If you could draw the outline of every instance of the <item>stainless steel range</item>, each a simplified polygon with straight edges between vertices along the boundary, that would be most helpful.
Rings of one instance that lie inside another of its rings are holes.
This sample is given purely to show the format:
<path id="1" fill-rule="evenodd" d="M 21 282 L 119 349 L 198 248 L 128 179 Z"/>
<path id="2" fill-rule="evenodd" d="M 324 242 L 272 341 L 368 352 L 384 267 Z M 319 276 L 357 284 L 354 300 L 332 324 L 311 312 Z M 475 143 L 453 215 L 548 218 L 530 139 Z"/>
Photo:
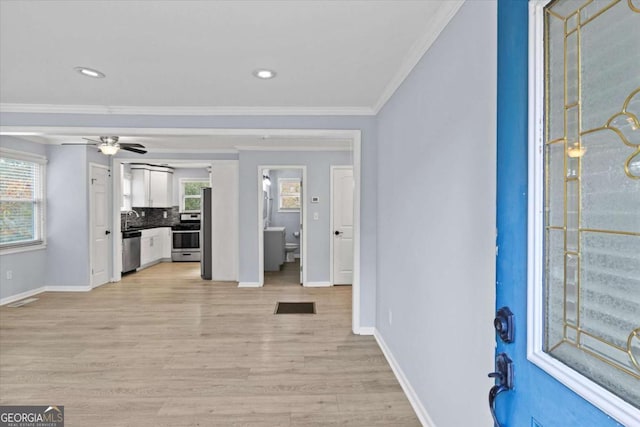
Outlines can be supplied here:
<path id="1" fill-rule="evenodd" d="M 198 262 L 201 260 L 200 237 L 200 226 L 201 218 L 200 213 L 182 213 L 180 216 L 180 222 L 172 227 L 172 261 L 177 262 Z"/>

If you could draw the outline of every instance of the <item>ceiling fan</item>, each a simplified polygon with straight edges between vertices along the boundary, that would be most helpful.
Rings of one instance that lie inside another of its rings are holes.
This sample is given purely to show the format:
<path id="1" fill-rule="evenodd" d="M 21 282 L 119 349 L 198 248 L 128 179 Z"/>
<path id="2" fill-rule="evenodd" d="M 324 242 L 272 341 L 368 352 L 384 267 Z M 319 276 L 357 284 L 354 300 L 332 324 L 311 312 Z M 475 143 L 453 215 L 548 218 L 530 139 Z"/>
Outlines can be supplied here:
<path id="1" fill-rule="evenodd" d="M 98 148 L 103 154 L 114 156 L 120 149 L 140 154 L 146 154 L 147 152 L 142 144 L 134 143 L 119 143 L 119 136 L 100 136 L 99 141 L 88 138 L 82 138 L 90 142 L 84 143 L 62 143 L 62 145 L 76 145 L 97 146 Z"/>

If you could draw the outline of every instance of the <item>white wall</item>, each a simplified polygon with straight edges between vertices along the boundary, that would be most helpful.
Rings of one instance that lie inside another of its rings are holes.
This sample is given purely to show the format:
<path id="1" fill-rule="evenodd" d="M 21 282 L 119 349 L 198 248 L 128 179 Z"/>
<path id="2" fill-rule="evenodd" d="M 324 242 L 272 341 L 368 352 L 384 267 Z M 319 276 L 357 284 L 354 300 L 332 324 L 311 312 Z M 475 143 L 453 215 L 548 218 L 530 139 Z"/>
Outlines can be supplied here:
<path id="1" fill-rule="evenodd" d="M 212 169 L 212 180 L 214 184 L 212 188 L 212 232 L 213 236 L 212 245 L 212 280 L 223 281 L 238 281 L 239 249 L 239 220 L 238 216 L 239 202 L 239 160 L 227 160 L 215 162 Z"/>
<path id="2" fill-rule="evenodd" d="M 416 397 L 437 426 L 491 426 L 486 393 L 494 382 L 485 376 L 493 369 L 494 335 L 493 327 L 495 246 L 496 102 L 496 3 L 492 1 L 466 2 L 378 116 L 378 250 L 376 328 L 416 392 Z"/>

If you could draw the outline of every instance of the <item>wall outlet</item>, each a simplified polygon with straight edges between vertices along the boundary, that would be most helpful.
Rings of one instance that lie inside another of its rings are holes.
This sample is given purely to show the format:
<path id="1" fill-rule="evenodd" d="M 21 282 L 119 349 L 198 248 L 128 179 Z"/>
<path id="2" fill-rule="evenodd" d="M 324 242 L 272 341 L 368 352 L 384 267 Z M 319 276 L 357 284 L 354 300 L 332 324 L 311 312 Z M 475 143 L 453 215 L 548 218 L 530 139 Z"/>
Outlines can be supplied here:
<path id="1" fill-rule="evenodd" d="M 6 279 L 8 280 L 12 280 L 12 270 L 7 270 L 6 273 Z"/>
<path id="2" fill-rule="evenodd" d="M 163 211 L 163 217 L 165 220 L 168 216 L 168 215 L 167 211 Z"/>
<path id="3" fill-rule="evenodd" d="M 145 211 L 141 211 L 141 215 L 140 213 L 141 217 L 145 217 Z"/>
<path id="4" fill-rule="evenodd" d="M 392 312 L 390 309 L 388 312 L 388 319 L 389 325 L 392 325 L 393 319 Z"/>

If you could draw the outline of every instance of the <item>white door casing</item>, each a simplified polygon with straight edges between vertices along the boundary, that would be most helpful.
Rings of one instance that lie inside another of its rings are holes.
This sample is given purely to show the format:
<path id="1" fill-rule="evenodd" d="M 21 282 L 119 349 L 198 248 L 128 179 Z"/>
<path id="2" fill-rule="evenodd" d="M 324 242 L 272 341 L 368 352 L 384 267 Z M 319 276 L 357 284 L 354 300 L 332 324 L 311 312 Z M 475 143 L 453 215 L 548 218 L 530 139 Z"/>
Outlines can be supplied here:
<path id="1" fill-rule="evenodd" d="M 110 241 L 110 227 L 108 196 L 109 171 L 107 167 L 96 164 L 90 164 L 90 231 L 90 283 L 92 287 L 97 287 L 109 281 L 109 271 L 111 246 Z"/>
<path id="2" fill-rule="evenodd" d="M 331 201 L 332 229 L 331 227 L 333 245 L 332 270 L 332 285 L 339 285 L 352 284 L 353 280 L 354 250 L 354 192 L 353 167 L 337 167 L 335 166 L 331 168 Z"/>

